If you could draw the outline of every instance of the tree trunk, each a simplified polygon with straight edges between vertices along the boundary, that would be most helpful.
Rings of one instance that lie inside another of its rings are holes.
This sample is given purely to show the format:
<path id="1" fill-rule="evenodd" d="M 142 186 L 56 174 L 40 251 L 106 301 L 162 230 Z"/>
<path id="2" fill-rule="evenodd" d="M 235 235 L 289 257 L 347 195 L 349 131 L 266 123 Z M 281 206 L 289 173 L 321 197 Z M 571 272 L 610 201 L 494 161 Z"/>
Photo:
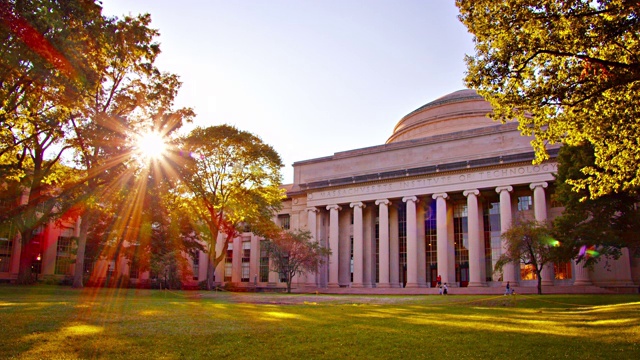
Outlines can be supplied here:
<path id="1" fill-rule="evenodd" d="M 86 219 L 80 219 L 80 228 L 78 241 L 78 245 L 75 264 L 74 278 L 72 288 L 83 288 L 84 266 L 85 251 L 86 247 L 86 242 L 88 234 L 89 224 L 89 215 L 88 213 Z"/>
<path id="2" fill-rule="evenodd" d="M 32 250 L 30 244 L 33 238 L 32 231 L 31 229 L 27 229 L 27 230 L 20 233 L 21 248 L 17 280 L 17 284 L 22 285 L 33 284 L 34 282 L 31 266 L 32 264 Z"/>
<path id="3" fill-rule="evenodd" d="M 542 295 L 542 287 L 541 283 L 542 283 L 541 271 L 539 270 L 537 270 L 537 285 L 538 295 Z"/>
<path id="4" fill-rule="evenodd" d="M 26 251 L 26 245 L 20 253 L 19 270 L 17 280 L 17 284 L 24 285 L 33 284 L 34 282 L 31 266 L 32 259 L 28 251 Z"/>
<path id="5" fill-rule="evenodd" d="M 210 251 L 208 258 L 207 277 L 207 290 L 212 290 L 214 286 L 214 281 L 215 268 L 214 263 L 215 261 L 211 258 L 212 256 Z"/>

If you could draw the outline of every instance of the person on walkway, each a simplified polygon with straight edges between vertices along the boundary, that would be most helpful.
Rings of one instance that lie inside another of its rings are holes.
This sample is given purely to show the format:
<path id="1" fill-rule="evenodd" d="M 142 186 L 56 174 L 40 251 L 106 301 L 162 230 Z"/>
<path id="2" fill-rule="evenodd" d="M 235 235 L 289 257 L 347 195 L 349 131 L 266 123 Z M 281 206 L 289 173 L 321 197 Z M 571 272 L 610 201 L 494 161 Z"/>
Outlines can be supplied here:
<path id="1" fill-rule="evenodd" d="M 511 294 L 510 283 L 508 280 L 506 287 L 506 289 L 504 295 L 508 295 Z"/>
<path id="2" fill-rule="evenodd" d="M 443 295 L 443 289 L 442 285 L 438 285 L 438 293 L 439 295 Z"/>
<path id="3" fill-rule="evenodd" d="M 437 284 L 440 288 L 442 284 L 441 281 L 441 275 L 438 275 L 437 278 Z"/>
<path id="4" fill-rule="evenodd" d="M 447 283 L 445 283 L 443 289 L 443 294 L 446 295 L 448 294 L 448 288 Z"/>

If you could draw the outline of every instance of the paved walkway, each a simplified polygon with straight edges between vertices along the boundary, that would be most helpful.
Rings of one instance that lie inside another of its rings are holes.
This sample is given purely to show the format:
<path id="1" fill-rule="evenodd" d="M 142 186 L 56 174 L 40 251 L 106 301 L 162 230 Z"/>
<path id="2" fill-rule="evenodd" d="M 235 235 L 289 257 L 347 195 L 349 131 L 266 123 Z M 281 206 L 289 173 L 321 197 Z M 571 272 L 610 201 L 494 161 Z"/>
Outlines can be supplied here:
<path id="1" fill-rule="evenodd" d="M 391 295 L 438 295 L 438 288 L 333 288 L 321 289 L 311 288 L 299 289 L 295 288 L 291 292 L 300 293 L 344 294 Z M 636 287 L 614 288 L 606 288 L 595 286 L 542 286 L 542 294 L 604 294 L 627 293 L 638 293 L 639 289 Z M 504 287 L 465 287 L 461 288 L 453 287 L 449 287 L 449 294 L 454 295 L 495 295 L 504 294 Z M 525 286 L 511 286 L 517 294 L 537 294 L 537 287 Z"/>

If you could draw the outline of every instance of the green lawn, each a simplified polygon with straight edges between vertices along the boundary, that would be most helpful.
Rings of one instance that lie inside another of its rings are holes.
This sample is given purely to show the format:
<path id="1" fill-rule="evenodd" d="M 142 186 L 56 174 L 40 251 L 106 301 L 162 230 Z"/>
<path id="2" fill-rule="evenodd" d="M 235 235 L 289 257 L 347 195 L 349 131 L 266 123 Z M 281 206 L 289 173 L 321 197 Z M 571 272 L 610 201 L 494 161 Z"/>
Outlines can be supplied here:
<path id="1" fill-rule="evenodd" d="M 17 287 L 0 285 L 0 358 L 30 359 L 34 358 L 55 359 L 91 358 L 162 359 L 224 358 L 233 359 L 391 359 L 433 358 L 466 359 L 484 358 L 535 359 L 640 359 L 640 299 L 639 295 L 507 296 L 360 296 L 212 293 L 204 292 L 168 292 L 145 290 L 90 289 L 74 290 L 66 287 L 46 286 Z"/>

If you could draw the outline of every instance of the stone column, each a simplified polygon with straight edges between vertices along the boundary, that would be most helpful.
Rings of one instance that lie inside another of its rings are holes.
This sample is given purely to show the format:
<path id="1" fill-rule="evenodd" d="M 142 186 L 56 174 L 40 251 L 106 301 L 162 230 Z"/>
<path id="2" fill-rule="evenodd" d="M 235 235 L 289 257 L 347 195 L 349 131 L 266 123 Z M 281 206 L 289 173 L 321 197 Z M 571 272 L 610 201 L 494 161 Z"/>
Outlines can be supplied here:
<path id="1" fill-rule="evenodd" d="M 318 209 L 315 207 L 309 207 L 306 209 L 307 213 L 307 227 L 311 234 L 312 239 L 310 240 L 313 242 L 317 242 L 317 217 Z M 313 287 L 317 286 L 316 276 L 317 272 L 309 272 L 307 275 L 307 287 Z"/>
<path id="2" fill-rule="evenodd" d="M 418 282 L 420 287 L 427 287 L 426 276 L 426 265 L 425 222 L 425 216 L 426 212 L 424 206 L 417 206 L 416 214 L 417 218 L 417 252 L 418 274 Z M 428 203 L 425 205 L 428 206 Z"/>
<path id="3" fill-rule="evenodd" d="M 402 201 L 406 203 L 407 208 L 406 213 L 407 218 L 406 225 L 407 253 L 407 277 L 406 288 L 414 288 L 419 287 L 418 280 L 418 255 L 416 214 L 416 206 L 417 198 L 414 196 L 410 196 L 402 198 Z"/>
<path id="4" fill-rule="evenodd" d="M 379 280 L 378 287 L 383 288 L 390 288 L 389 258 L 390 253 L 389 224 L 389 215 L 388 206 L 390 202 L 386 199 L 376 200 L 375 204 L 379 206 Z"/>
<path id="5" fill-rule="evenodd" d="M 233 247 L 232 249 L 233 253 L 232 266 L 232 270 L 231 283 L 241 283 L 242 249 L 242 236 L 233 239 Z"/>
<path id="6" fill-rule="evenodd" d="M 361 202 L 350 203 L 350 207 L 353 208 L 354 214 L 353 237 L 353 280 L 352 287 L 356 288 L 363 287 L 363 262 L 364 258 L 363 247 L 363 215 L 362 210 L 365 205 Z"/>
<path id="7" fill-rule="evenodd" d="M 484 242 L 481 242 L 479 223 L 479 212 L 477 196 L 480 194 L 478 189 L 464 191 L 463 195 L 467 197 L 467 206 L 469 246 L 469 287 L 478 287 L 487 285 L 482 278 L 482 267 L 484 264 L 480 262 L 482 256 L 483 246 Z"/>
<path id="8" fill-rule="evenodd" d="M 407 283 L 406 288 L 414 288 L 419 287 L 418 280 L 418 233 L 416 221 L 416 203 L 418 202 L 418 198 L 414 196 L 405 196 L 401 201 L 407 203 Z"/>
<path id="9" fill-rule="evenodd" d="M 258 282 L 260 266 L 260 257 L 261 253 L 260 248 L 260 240 L 257 235 L 251 234 L 250 241 L 251 246 L 250 249 L 250 275 L 249 280 L 251 284 L 256 285 Z M 302 275 L 302 279 L 303 277 L 306 281 L 305 275 Z M 299 284 L 304 286 L 304 283 Z M 298 282 L 301 281 L 299 277 Z"/>
<path id="10" fill-rule="evenodd" d="M 432 194 L 432 198 L 436 200 L 436 226 L 437 248 L 437 259 L 438 275 L 440 275 L 442 283 L 452 284 L 452 280 L 456 279 L 449 279 L 449 261 L 448 257 L 449 249 L 447 219 L 447 208 L 446 199 L 449 197 L 447 193 Z"/>
<path id="11" fill-rule="evenodd" d="M 338 213 L 341 207 L 337 205 L 329 205 L 325 208 L 330 211 L 330 217 L 329 222 L 330 226 L 329 235 L 329 245 L 331 252 L 329 264 L 329 280 L 328 287 L 333 288 L 339 287 L 338 281 L 339 261 L 339 218 Z"/>
<path id="12" fill-rule="evenodd" d="M 582 266 L 585 264 L 583 262 L 578 264 L 574 264 L 574 281 L 573 285 L 576 286 L 586 286 L 593 285 L 590 279 L 589 273 L 589 269 Z"/>
<path id="13" fill-rule="evenodd" d="M 503 186 L 501 187 L 497 187 L 496 190 L 500 197 L 500 216 L 501 234 L 505 233 L 511 226 L 512 222 L 512 210 L 510 192 L 514 191 L 512 186 Z M 516 285 L 517 281 L 515 268 L 516 264 L 510 263 L 503 266 L 503 284 L 505 287 L 507 282 Z M 501 238 L 502 254 L 506 253 L 507 249 L 507 241 Z"/>
<path id="14" fill-rule="evenodd" d="M 389 269 L 390 283 L 392 288 L 397 288 L 401 287 L 399 273 L 399 239 L 398 216 L 398 210 L 396 206 L 391 206 L 389 209 L 389 255 Z"/>
<path id="15" fill-rule="evenodd" d="M 530 189 L 533 190 L 533 198 L 534 214 L 536 222 L 545 222 L 547 219 L 547 211 L 545 190 L 544 189 L 548 187 L 548 182 L 542 182 L 538 183 L 534 183 L 530 184 Z M 553 286 L 555 276 L 553 263 L 549 263 L 544 266 L 542 272 L 542 286 Z"/>

